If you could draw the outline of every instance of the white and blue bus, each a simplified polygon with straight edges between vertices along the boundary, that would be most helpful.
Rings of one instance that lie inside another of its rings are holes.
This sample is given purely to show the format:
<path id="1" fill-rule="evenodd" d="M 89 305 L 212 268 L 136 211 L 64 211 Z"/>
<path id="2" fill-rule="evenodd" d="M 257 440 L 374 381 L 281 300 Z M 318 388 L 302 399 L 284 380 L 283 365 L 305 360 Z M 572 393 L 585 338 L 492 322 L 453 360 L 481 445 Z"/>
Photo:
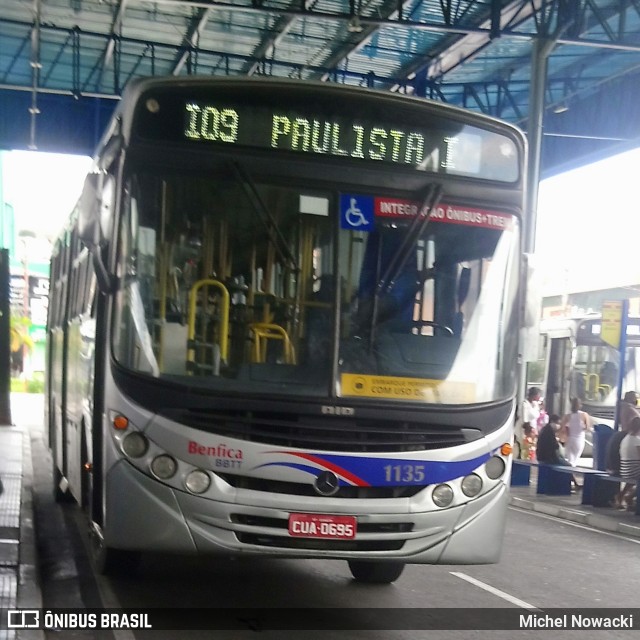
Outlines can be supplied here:
<path id="1" fill-rule="evenodd" d="M 576 397 L 581 400 L 582 407 L 592 418 L 594 422 L 614 427 L 617 398 L 623 396 L 626 391 L 640 391 L 640 317 L 630 317 L 626 322 L 626 346 L 623 360 L 619 350 L 608 344 L 602 338 L 602 314 L 586 314 L 577 317 L 543 319 L 540 324 L 541 354 L 537 369 L 542 375 L 541 387 L 547 412 L 561 415 L 569 411 L 571 398 Z M 618 386 L 622 376 L 622 390 Z"/>
<path id="2" fill-rule="evenodd" d="M 145 551 L 347 560 L 356 581 L 393 582 L 407 563 L 445 564 L 492 563 L 499 558 L 507 507 L 525 277 L 524 230 L 525 140 L 518 128 L 459 108 L 393 93 L 329 84 L 267 79 L 143 79 L 129 85 L 97 151 L 84 191 L 53 253 L 48 331 L 47 419 L 59 498 L 72 497 L 88 511 L 98 569 L 107 572 L 129 565 Z"/>

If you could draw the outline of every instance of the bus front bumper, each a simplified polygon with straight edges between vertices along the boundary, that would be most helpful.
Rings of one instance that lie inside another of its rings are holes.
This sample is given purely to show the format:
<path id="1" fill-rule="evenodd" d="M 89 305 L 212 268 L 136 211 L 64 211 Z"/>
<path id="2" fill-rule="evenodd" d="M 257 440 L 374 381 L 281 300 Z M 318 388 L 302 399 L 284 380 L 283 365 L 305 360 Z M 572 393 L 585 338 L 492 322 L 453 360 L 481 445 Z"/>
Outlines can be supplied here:
<path id="1" fill-rule="evenodd" d="M 173 489 L 140 472 L 124 461 L 120 461 L 108 473 L 104 535 L 106 545 L 113 548 L 198 554 L 235 555 L 251 554 L 293 558 L 385 559 L 411 563 L 440 564 L 481 564 L 498 562 L 500 556 L 508 503 L 508 487 L 502 482 L 485 494 L 460 506 L 436 510 L 420 510 L 420 494 L 411 498 L 365 500 L 361 499 L 340 500 L 294 496 L 280 496 L 254 491 L 237 491 L 234 501 L 206 499 Z M 356 516 L 359 530 L 354 540 L 339 540 L 292 537 L 288 531 L 289 514 L 293 512 L 328 514 L 350 514 Z M 286 499 L 288 509 L 283 508 Z"/>

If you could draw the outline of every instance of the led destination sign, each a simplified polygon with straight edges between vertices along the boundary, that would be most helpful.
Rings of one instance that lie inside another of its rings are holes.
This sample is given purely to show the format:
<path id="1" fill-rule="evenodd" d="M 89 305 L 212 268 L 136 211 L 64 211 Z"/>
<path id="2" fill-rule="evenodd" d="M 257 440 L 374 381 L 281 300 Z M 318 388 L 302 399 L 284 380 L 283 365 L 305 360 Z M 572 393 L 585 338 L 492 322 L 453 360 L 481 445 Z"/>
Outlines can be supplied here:
<path id="1" fill-rule="evenodd" d="M 517 149 L 513 141 L 505 136 L 472 126 L 446 121 L 446 127 L 415 126 L 399 117 L 401 124 L 367 114 L 349 115 L 348 103 L 339 115 L 307 106 L 297 110 L 257 104 L 244 105 L 191 101 L 184 103 L 183 140 L 222 145 L 252 147 L 307 154 L 329 156 L 411 167 L 421 170 L 469 176 L 511 182 L 518 179 Z"/>

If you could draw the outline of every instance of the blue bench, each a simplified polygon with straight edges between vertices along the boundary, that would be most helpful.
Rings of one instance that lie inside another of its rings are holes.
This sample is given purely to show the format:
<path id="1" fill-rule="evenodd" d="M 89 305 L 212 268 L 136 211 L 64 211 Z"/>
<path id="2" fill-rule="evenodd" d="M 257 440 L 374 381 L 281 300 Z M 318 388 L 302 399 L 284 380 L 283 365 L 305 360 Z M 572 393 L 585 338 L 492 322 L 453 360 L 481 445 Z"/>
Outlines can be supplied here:
<path id="1" fill-rule="evenodd" d="M 608 506 L 611 501 L 620 489 L 620 483 L 625 482 L 621 478 L 609 475 L 604 471 L 590 468 L 543 464 L 535 461 L 514 459 L 512 466 L 511 486 L 528 486 L 530 482 L 530 469 L 535 466 L 538 470 L 538 476 L 536 492 L 541 495 L 571 495 L 571 477 L 581 475 L 583 479 L 582 496 L 581 503 L 585 505 L 598 506 Z M 636 515 L 640 515 L 640 482 L 636 489 Z"/>
<path id="2" fill-rule="evenodd" d="M 530 482 L 530 467 L 538 467 L 538 463 L 533 461 L 517 459 L 514 458 L 512 462 L 511 479 L 510 486 L 529 486 Z"/>
<path id="3" fill-rule="evenodd" d="M 538 464 L 538 476 L 537 493 L 547 495 L 570 495 L 572 488 L 572 478 L 581 475 L 583 478 L 582 493 L 582 504 L 591 504 L 596 478 L 604 474 L 601 471 L 588 468 L 559 465 Z"/>
<path id="4" fill-rule="evenodd" d="M 546 464 L 535 461 L 513 459 L 511 486 L 528 486 L 530 482 L 530 471 L 532 467 L 538 468 L 538 473 L 536 493 L 542 495 L 571 495 L 572 484 L 571 483 L 573 476 L 583 476 L 583 491 L 582 496 L 583 504 L 591 504 L 595 483 L 595 478 L 606 474 L 602 471 L 589 468 Z"/>
<path id="5" fill-rule="evenodd" d="M 587 475 L 594 474 L 602 474 L 603 472 L 590 469 L 566 466 L 562 465 L 552 465 L 529 460 L 514 459 L 512 466 L 511 486 L 528 486 L 530 483 L 530 476 L 531 468 L 534 467 L 538 469 L 537 489 L 537 494 L 556 495 L 571 495 L 571 481 L 574 474 L 582 473 L 586 472 Z"/>
<path id="6" fill-rule="evenodd" d="M 594 482 L 593 491 L 591 497 L 591 502 L 585 502 L 583 499 L 583 504 L 590 504 L 597 507 L 604 507 L 611 506 L 612 502 L 626 481 L 620 477 L 607 474 L 603 474 L 594 478 Z M 635 514 L 640 516 L 640 483 L 636 483 L 636 503 Z"/>

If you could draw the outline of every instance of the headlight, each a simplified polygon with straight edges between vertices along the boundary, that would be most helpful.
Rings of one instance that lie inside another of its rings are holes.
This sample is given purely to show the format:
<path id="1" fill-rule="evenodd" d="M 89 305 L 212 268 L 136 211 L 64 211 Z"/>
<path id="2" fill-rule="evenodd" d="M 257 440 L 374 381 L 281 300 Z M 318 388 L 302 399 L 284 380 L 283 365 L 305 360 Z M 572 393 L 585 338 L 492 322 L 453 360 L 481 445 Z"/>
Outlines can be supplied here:
<path id="1" fill-rule="evenodd" d="M 122 440 L 122 451 L 129 457 L 134 458 L 138 458 L 142 456 L 147 452 L 148 446 L 148 441 L 145 436 L 138 432 L 131 432 Z"/>
<path id="2" fill-rule="evenodd" d="M 485 465 L 485 471 L 487 475 L 490 479 L 496 479 L 503 475 L 506 469 L 505 461 L 499 456 L 494 456 L 488 460 Z"/>
<path id="3" fill-rule="evenodd" d="M 152 472 L 158 479 L 168 479 L 175 475 L 177 468 L 177 463 L 171 456 L 165 454 L 155 457 L 150 466 Z"/>
<path id="4" fill-rule="evenodd" d="M 204 493 L 209 487 L 211 483 L 210 477 L 204 470 L 194 470 L 188 474 L 185 480 L 185 486 L 191 493 L 198 494 Z"/>
<path id="5" fill-rule="evenodd" d="M 477 496 L 480 492 L 482 488 L 482 480 L 477 474 L 471 474 L 464 477 L 462 481 L 461 486 L 463 493 L 468 497 L 473 497 Z"/>
<path id="6" fill-rule="evenodd" d="M 432 497 L 435 504 L 440 507 L 446 507 L 450 505 L 453 499 L 454 494 L 452 488 L 446 484 L 442 484 L 435 487 L 433 491 Z"/>

